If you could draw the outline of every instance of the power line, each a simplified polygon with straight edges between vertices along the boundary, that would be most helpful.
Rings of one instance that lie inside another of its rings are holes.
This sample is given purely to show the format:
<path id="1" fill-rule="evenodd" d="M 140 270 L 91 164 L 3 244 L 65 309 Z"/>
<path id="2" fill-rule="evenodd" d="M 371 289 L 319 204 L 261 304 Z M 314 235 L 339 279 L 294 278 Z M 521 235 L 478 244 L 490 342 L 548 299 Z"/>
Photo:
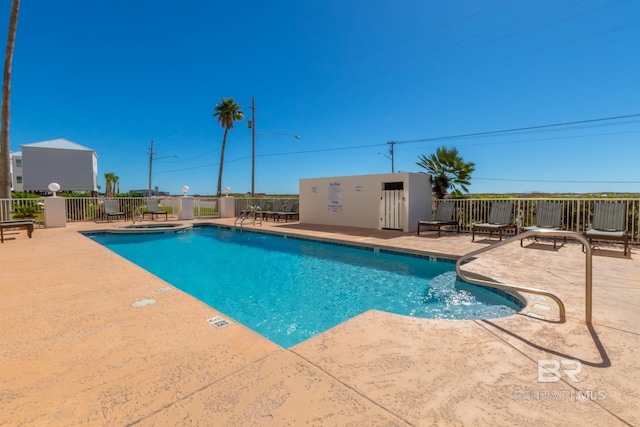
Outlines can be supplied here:
<path id="1" fill-rule="evenodd" d="M 436 137 L 402 141 L 398 141 L 398 143 L 411 143 L 422 142 L 441 141 L 451 139 L 467 138 L 508 133 L 533 130 L 538 129 L 542 129 L 555 127 L 568 126 L 579 124 L 591 123 L 624 119 L 629 118 L 640 117 L 640 113 L 628 115 L 591 119 L 576 121 L 525 127 L 483 132 Z"/>
<path id="2" fill-rule="evenodd" d="M 585 180 L 554 180 L 532 179 L 523 179 L 501 178 L 482 178 L 474 177 L 473 180 L 498 181 L 508 181 L 527 182 L 550 183 L 579 183 L 577 184 L 586 183 L 611 184 L 640 184 L 640 181 L 607 181 Z"/>
<path id="3" fill-rule="evenodd" d="M 640 23 L 633 24 L 597 33 L 531 50 L 521 52 L 508 56 L 429 76 L 424 76 L 419 79 L 381 88 L 387 89 L 412 83 L 416 81 L 454 73 L 500 61 L 506 60 L 518 56 L 576 41 L 614 31 L 634 26 Z M 488 12 L 509 2 L 504 2 L 494 6 L 490 7 L 425 31 L 416 35 L 387 45 L 345 62 L 351 62 L 407 42 L 425 35 L 459 23 L 470 18 Z M 185 142 L 185 136 L 181 136 L 179 129 L 164 140 L 156 138 L 157 144 L 162 151 L 173 150 L 178 147 L 183 147 L 192 143 L 196 143 L 203 140 L 203 138 L 192 139 L 188 136 L 193 136 L 204 133 L 198 130 L 185 132 L 187 137 Z M 430 49 L 427 53 L 471 40 L 512 26 L 524 22 L 529 21 L 564 10 L 584 2 L 584 0 L 572 3 L 568 5 L 527 18 L 504 25 L 477 35 L 468 37 L 441 47 Z M 465 50 L 474 49 L 484 44 L 491 43 L 499 40 L 563 21 L 612 7 L 628 1 L 624 0 L 601 7 L 597 9 L 582 13 L 513 34 L 447 54 L 445 56 L 455 54 Z M 308 90 L 313 91 L 327 86 L 327 84 L 322 84 Z M 381 67 L 379 66 L 364 72 L 369 72 Z M 300 96 L 302 92 L 298 91 L 294 98 Z M 418 64 L 408 64 L 404 68 L 413 66 Z M 401 69 L 396 69 L 385 72 L 395 72 Z M 283 100 L 292 98 L 286 96 Z M 413 57 L 401 60 L 405 61 Z M 201 123 L 206 119 L 202 118 Z"/>
<path id="4" fill-rule="evenodd" d="M 442 141 L 465 138 L 473 138 L 484 137 L 492 135 L 500 135 L 509 133 L 553 128 L 565 126 L 573 126 L 578 124 L 595 123 L 631 118 L 640 117 L 640 113 L 624 115 L 557 123 L 491 131 L 435 137 L 403 141 L 394 141 L 394 144 L 407 144 L 421 142 L 431 142 Z M 256 157 L 271 157 L 289 155 L 307 154 L 325 152 L 362 149 L 369 148 L 387 146 L 389 143 L 375 143 L 354 146 L 338 147 L 276 153 L 256 155 Z M 158 172 L 158 174 L 176 172 L 214 166 L 220 163 L 214 163 L 201 166 Z M 226 160 L 227 163 L 236 162 L 252 158 L 248 156 L 231 160 Z M 583 135 L 578 137 L 603 136 L 601 135 Z"/>

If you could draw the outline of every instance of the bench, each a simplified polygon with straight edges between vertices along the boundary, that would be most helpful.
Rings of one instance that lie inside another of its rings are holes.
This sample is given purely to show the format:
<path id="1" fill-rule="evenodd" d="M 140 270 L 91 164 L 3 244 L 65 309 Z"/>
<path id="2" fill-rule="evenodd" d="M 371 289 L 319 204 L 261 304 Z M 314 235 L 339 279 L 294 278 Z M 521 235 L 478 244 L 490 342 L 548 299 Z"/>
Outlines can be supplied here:
<path id="1" fill-rule="evenodd" d="M 31 221 L 0 221 L 0 242 L 4 244 L 4 230 L 9 229 L 23 229 L 27 231 L 29 239 L 32 238 L 32 234 L 34 229 L 34 223 Z"/>

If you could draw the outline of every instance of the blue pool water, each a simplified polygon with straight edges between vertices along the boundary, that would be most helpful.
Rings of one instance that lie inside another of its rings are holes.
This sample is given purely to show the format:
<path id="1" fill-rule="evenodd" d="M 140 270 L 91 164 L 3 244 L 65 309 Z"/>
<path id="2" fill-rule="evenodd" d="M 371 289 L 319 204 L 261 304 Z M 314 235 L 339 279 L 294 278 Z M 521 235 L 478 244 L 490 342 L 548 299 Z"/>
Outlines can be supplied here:
<path id="1" fill-rule="evenodd" d="M 369 309 L 375 309 L 417 317 L 447 319 L 476 319 L 501 317 L 515 313 L 520 307 L 507 299 L 485 289 L 456 280 L 454 263 L 304 240 L 216 227 L 197 227 L 186 232 L 156 235 L 95 233 L 88 236 L 177 287 L 286 348 L 294 345 Z"/>

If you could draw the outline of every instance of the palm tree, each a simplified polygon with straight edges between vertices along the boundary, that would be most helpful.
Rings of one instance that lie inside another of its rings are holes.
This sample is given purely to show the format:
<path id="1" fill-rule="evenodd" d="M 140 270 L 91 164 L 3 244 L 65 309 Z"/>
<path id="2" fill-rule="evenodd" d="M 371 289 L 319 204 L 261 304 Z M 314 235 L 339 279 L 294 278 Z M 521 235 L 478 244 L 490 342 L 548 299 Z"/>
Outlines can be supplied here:
<path id="1" fill-rule="evenodd" d="M 0 127 L 0 199 L 11 198 L 10 154 L 10 141 L 9 134 L 10 112 L 11 75 L 12 65 L 12 61 L 15 43 L 20 0 L 12 0 L 7 41 L 5 55 L 3 82 L 2 91 Z"/>
<path id="2" fill-rule="evenodd" d="M 113 197 L 114 193 L 114 182 L 115 184 L 117 178 L 115 174 L 113 172 L 109 172 L 104 174 L 105 179 L 106 183 L 105 194 L 106 197 Z"/>
<path id="3" fill-rule="evenodd" d="M 428 156 L 423 155 L 419 156 L 420 161 L 415 163 L 419 166 L 425 169 L 431 174 L 432 180 L 432 190 L 438 199 L 442 199 L 447 194 L 448 190 L 452 190 L 452 194 L 458 195 L 462 194 L 460 189 L 468 193 L 467 187 L 470 183 L 471 174 L 475 169 L 475 164 L 472 162 L 466 162 L 459 156 L 458 151 L 455 147 L 449 148 L 443 146 L 436 149 L 436 153 Z"/>
<path id="4" fill-rule="evenodd" d="M 218 122 L 225 129 L 221 148 L 221 153 L 219 171 L 217 186 L 217 196 L 221 197 L 221 190 L 222 178 L 224 159 L 224 155 L 228 131 L 233 128 L 234 121 L 240 121 L 244 118 L 244 114 L 241 110 L 241 107 L 235 103 L 233 98 L 228 98 L 224 99 L 221 99 L 220 103 L 215 107 L 213 116 L 218 118 Z"/>

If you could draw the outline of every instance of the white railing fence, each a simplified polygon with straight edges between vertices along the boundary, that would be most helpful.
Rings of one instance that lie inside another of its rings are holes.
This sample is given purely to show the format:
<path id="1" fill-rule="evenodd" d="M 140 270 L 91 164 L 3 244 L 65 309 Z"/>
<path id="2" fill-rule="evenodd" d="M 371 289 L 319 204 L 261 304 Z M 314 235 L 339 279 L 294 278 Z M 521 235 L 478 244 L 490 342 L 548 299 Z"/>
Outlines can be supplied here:
<path id="1" fill-rule="evenodd" d="M 43 217 L 44 204 L 42 199 L 36 198 L 20 198 L 18 199 L 0 199 L 0 221 L 7 221 L 12 219 L 16 219 L 28 217 L 34 217 L 37 221 Z"/>
<path id="2" fill-rule="evenodd" d="M 105 197 L 65 197 L 67 221 L 71 222 L 78 221 L 97 221 L 106 220 L 104 205 Z M 43 222 L 44 208 L 43 199 L 33 198 L 21 198 L 17 199 L 0 199 L 0 220 L 7 220 L 19 218 L 25 216 L 34 218 L 38 222 Z M 202 198 L 194 198 L 194 211 L 192 216 L 196 218 L 219 217 L 218 198 L 204 197 Z M 120 211 L 133 213 L 138 208 L 143 208 L 146 204 L 146 199 L 142 197 L 118 197 L 113 199 L 118 201 Z M 159 197 L 159 209 L 167 212 L 169 217 L 177 218 L 180 201 L 180 197 Z"/>
<path id="3" fill-rule="evenodd" d="M 535 224 L 536 205 L 540 202 L 563 203 L 562 218 L 563 229 L 568 231 L 583 232 L 587 230 L 591 223 L 595 203 L 623 203 L 626 207 L 627 229 L 630 235 L 630 243 L 640 243 L 640 198 L 500 198 L 488 199 L 481 199 L 447 199 L 455 202 L 456 218 L 459 222 L 461 231 L 470 232 L 473 223 L 485 222 L 488 218 L 490 207 L 493 202 L 510 201 L 514 203 L 514 220 L 519 228 Z M 434 205 L 434 212 L 437 204 L 442 200 L 435 200 Z"/>
<path id="4" fill-rule="evenodd" d="M 536 204 L 540 202 L 563 203 L 562 223 L 565 230 L 569 231 L 582 232 L 587 230 L 591 222 L 595 203 L 622 203 L 626 206 L 627 229 L 630 235 L 630 242 L 636 244 L 640 243 L 640 198 L 469 198 L 465 199 L 452 199 L 455 203 L 456 218 L 460 224 L 461 231 L 470 231 L 473 223 L 486 221 L 492 203 L 498 201 L 514 201 L 514 219 L 519 227 L 535 224 Z M 66 198 L 67 221 L 91 221 L 106 220 L 104 213 L 104 197 L 78 197 L 74 198 Z M 0 220 L 7 220 L 30 214 L 39 222 L 43 222 L 44 203 L 42 199 L 34 198 L 22 198 L 18 199 L 0 199 Z M 203 218 L 219 217 L 219 199 L 215 197 L 194 197 L 194 218 Z M 262 210 L 267 210 L 279 200 L 283 202 L 289 199 L 263 198 L 235 198 L 236 214 L 252 206 L 260 206 Z M 180 196 L 159 197 L 160 209 L 167 211 L 169 216 L 177 219 Z M 144 207 L 146 199 L 141 197 L 115 198 L 123 212 L 130 212 L 139 207 Z M 434 212 L 436 207 L 440 200 L 434 200 Z"/>
<path id="5" fill-rule="evenodd" d="M 241 212 L 249 210 L 253 207 L 260 207 L 260 211 L 269 211 L 273 209 L 280 201 L 280 206 L 285 206 L 288 200 L 293 200 L 298 201 L 298 198 L 273 198 L 267 197 L 253 198 L 247 197 L 243 198 L 238 196 L 235 200 L 235 211 L 237 216 Z"/>
<path id="6" fill-rule="evenodd" d="M 194 199 L 194 217 L 199 218 L 209 218 L 213 217 L 215 218 L 220 217 L 219 205 L 219 201 L 217 197 L 198 197 Z"/>

